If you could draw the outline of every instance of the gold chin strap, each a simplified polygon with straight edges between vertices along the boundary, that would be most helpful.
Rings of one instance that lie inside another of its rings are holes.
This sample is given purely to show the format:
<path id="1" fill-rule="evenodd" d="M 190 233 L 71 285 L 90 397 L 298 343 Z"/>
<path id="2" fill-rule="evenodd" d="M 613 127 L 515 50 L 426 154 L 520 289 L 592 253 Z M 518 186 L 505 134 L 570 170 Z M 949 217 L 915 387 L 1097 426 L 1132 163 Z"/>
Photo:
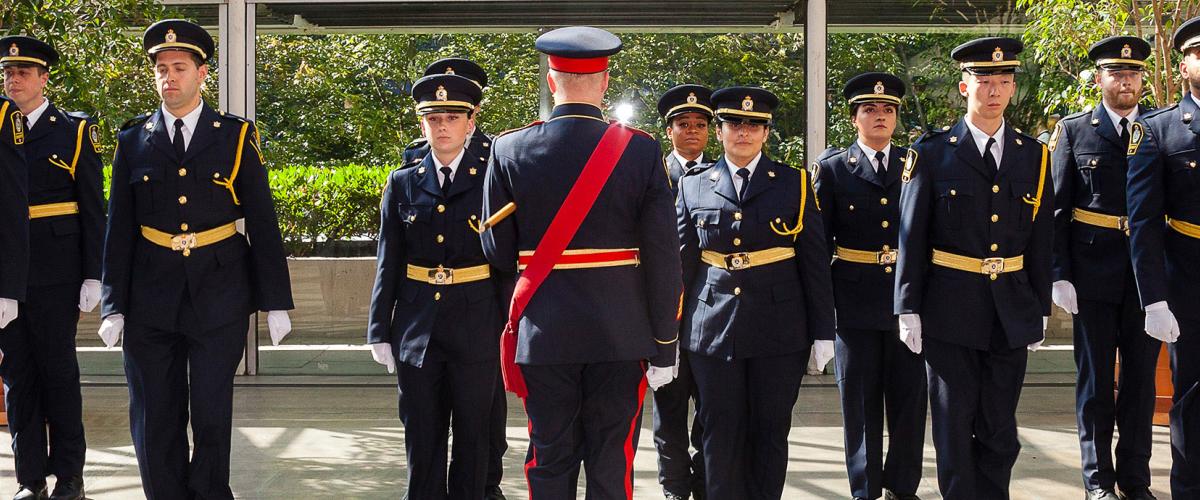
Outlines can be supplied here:
<path id="1" fill-rule="evenodd" d="M 796 226 L 790 229 L 786 223 L 778 223 L 778 228 L 776 222 L 772 221 L 770 227 L 772 231 L 781 236 L 792 236 L 794 242 L 803 229 L 803 221 L 806 204 L 808 187 L 807 174 L 806 170 L 800 169 L 801 179 L 800 187 L 801 188 L 799 214 Z"/>
<path id="2" fill-rule="evenodd" d="M 493 227 L 512 214 L 516 209 L 515 203 L 509 202 L 481 224 L 477 224 L 474 220 L 469 220 L 468 225 L 476 232 L 481 234 L 485 231 Z"/>

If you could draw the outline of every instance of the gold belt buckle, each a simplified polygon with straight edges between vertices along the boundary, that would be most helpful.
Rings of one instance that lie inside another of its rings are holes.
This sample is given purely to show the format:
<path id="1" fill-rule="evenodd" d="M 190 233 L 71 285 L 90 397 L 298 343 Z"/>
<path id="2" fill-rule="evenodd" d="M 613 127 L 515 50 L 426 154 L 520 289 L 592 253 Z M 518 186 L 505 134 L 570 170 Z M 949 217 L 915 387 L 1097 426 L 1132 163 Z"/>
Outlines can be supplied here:
<path id="1" fill-rule="evenodd" d="M 440 265 L 435 269 L 431 269 L 429 272 L 429 277 L 430 283 L 437 285 L 448 285 L 453 283 L 453 269 L 447 269 Z"/>
<path id="2" fill-rule="evenodd" d="M 726 267 L 731 270 L 739 270 L 750 267 L 751 263 L 749 254 L 745 252 L 737 253 L 726 255 L 725 258 Z"/>
<path id="3" fill-rule="evenodd" d="M 1001 257 L 994 257 L 992 258 L 986 258 L 982 260 L 981 272 L 990 275 L 994 278 L 997 274 L 1003 273 L 1005 269 L 1005 259 Z"/>
<path id="4" fill-rule="evenodd" d="M 877 264 L 882 265 L 891 265 L 895 264 L 897 260 L 897 256 L 898 252 L 895 250 L 884 250 L 886 251 L 877 252 Z"/>
<path id="5" fill-rule="evenodd" d="M 173 251 L 181 251 L 184 257 L 190 256 L 190 250 L 196 247 L 197 242 L 196 233 L 188 233 L 173 236 L 171 240 L 171 247 Z"/>

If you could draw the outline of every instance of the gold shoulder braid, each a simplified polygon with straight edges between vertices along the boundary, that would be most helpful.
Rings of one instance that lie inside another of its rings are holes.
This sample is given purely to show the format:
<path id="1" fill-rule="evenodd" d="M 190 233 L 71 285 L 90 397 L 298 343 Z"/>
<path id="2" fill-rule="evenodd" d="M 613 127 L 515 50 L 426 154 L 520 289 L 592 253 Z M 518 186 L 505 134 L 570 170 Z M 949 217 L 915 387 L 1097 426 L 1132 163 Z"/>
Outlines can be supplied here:
<path id="1" fill-rule="evenodd" d="M 1028 204 L 1033 205 L 1033 211 L 1032 220 L 1036 220 L 1039 209 L 1041 204 L 1047 168 L 1048 146 L 1043 143 L 1042 150 L 1039 178 L 1036 193 L 1032 196 L 1027 194 L 1023 197 L 1023 201 Z"/>
<path id="2" fill-rule="evenodd" d="M 234 164 L 231 172 L 228 178 L 224 179 L 214 179 L 212 182 L 229 190 L 234 204 L 240 206 L 240 202 L 237 196 L 234 186 L 234 182 L 239 172 L 243 154 L 246 137 L 250 124 L 249 122 L 243 122 L 239 137 Z"/>
<path id="3" fill-rule="evenodd" d="M 56 155 L 52 155 L 47 161 L 57 167 L 66 170 L 73 179 L 75 179 L 78 160 L 82 149 L 82 143 L 85 129 L 87 128 L 87 124 L 86 120 L 80 120 L 79 126 L 77 130 L 77 135 L 74 154 L 72 160 L 69 164 L 64 161 L 58 159 Z"/>
<path id="4" fill-rule="evenodd" d="M 799 212 L 797 223 L 794 228 L 789 228 L 785 222 L 780 222 L 779 225 L 782 229 L 777 228 L 775 220 L 770 223 L 770 227 L 772 231 L 781 236 L 792 236 L 794 242 L 803 229 L 803 219 L 805 211 L 809 183 L 806 169 L 798 169 L 801 175 L 800 190 L 801 188 Z"/>
<path id="5" fill-rule="evenodd" d="M 915 149 L 916 148 L 910 148 L 904 162 L 904 167 L 901 179 L 904 184 L 910 182 L 912 175 L 914 169 L 919 155 Z"/>

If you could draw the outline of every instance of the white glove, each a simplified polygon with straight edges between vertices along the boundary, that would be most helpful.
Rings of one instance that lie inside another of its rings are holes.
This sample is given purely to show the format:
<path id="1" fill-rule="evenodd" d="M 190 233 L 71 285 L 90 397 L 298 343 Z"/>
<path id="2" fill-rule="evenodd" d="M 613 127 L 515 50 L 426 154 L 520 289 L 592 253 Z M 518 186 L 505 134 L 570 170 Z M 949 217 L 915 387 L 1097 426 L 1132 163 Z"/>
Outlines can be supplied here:
<path id="1" fill-rule="evenodd" d="M 1150 305 L 1145 308 L 1145 330 L 1148 335 L 1163 342 L 1172 343 L 1176 341 L 1180 334 L 1178 322 L 1165 301 L 1160 301 Z"/>
<path id="2" fill-rule="evenodd" d="M 0 328 L 5 328 L 9 323 L 17 318 L 18 314 L 18 303 L 16 300 L 4 298 L 0 298 Z"/>
<path id="3" fill-rule="evenodd" d="M 81 312 L 92 312 L 100 300 L 101 292 L 101 282 L 94 279 L 85 279 L 80 290 L 80 300 L 78 306 Z"/>
<path id="4" fill-rule="evenodd" d="M 372 349 L 372 356 L 375 362 L 385 366 L 389 374 L 394 373 L 396 368 L 391 343 L 378 343 L 370 344 Z"/>
<path id="5" fill-rule="evenodd" d="M 652 390 L 657 390 L 671 382 L 675 379 L 678 368 L 678 361 L 673 367 L 657 367 L 652 365 L 647 368 L 646 373 L 647 382 Z"/>
<path id="6" fill-rule="evenodd" d="M 677 378 L 679 374 L 680 365 L 681 359 L 681 350 L 678 340 L 676 343 L 676 357 L 675 364 L 673 367 L 672 374 L 673 378 Z"/>
<path id="7" fill-rule="evenodd" d="M 1071 314 L 1078 314 L 1078 301 L 1076 291 L 1072 283 L 1065 280 L 1059 280 L 1052 283 L 1052 299 L 1053 303 L 1065 311 Z"/>
<path id="8" fill-rule="evenodd" d="M 813 345 L 813 358 L 817 369 L 823 372 L 828 362 L 834 358 L 835 354 L 835 350 L 834 341 L 830 340 L 816 340 Z"/>
<path id="9" fill-rule="evenodd" d="M 922 353 L 922 329 L 921 320 L 919 314 L 910 313 L 899 315 L 899 331 L 900 339 L 908 346 L 909 350 L 916 354 Z"/>
<path id="10" fill-rule="evenodd" d="M 111 348 L 115 346 L 120 339 L 125 326 L 123 314 L 112 314 L 104 319 L 99 329 L 98 333 L 107 348 Z"/>
<path id="11" fill-rule="evenodd" d="M 1048 323 L 1049 317 L 1043 317 L 1043 334 L 1042 339 L 1028 345 L 1027 348 L 1030 352 L 1035 352 L 1040 349 L 1043 344 L 1045 340 L 1045 333 L 1048 327 Z M 1070 287 L 1070 282 L 1066 284 Z"/>
<path id="12" fill-rule="evenodd" d="M 287 311 L 269 311 L 267 314 L 267 319 L 270 336 L 274 346 L 278 346 L 281 341 L 291 332 L 292 328 L 290 318 Z"/>

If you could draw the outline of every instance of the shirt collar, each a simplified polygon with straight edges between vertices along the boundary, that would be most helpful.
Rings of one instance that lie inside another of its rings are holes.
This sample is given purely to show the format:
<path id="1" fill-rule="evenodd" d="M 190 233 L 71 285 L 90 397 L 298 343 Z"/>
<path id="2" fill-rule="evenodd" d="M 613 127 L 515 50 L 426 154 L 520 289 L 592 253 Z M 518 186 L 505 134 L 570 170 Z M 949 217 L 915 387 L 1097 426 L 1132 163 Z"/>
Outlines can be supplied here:
<path id="1" fill-rule="evenodd" d="M 867 146 L 860 140 L 856 141 L 858 146 L 868 158 L 873 160 L 876 152 L 878 152 Z M 891 143 L 889 142 L 881 151 L 884 155 L 884 163 L 886 166 L 887 160 L 890 156 Z"/>
<path id="2" fill-rule="evenodd" d="M 440 171 L 443 166 L 451 168 L 451 176 L 452 178 L 465 155 L 466 150 L 465 146 L 454 159 L 447 165 L 443 165 L 438 159 L 436 154 L 431 150 L 429 154 L 433 161 L 435 169 L 440 173 Z"/>
<path id="3" fill-rule="evenodd" d="M 750 175 L 753 175 L 754 171 L 762 156 L 760 151 L 748 164 L 744 166 L 748 171 Z M 730 173 L 735 176 L 739 166 L 734 163 L 726 154 L 724 158 L 727 164 Z"/>
<path id="4" fill-rule="evenodd" d="M 674 156 L 681 166 L 685 166 L 689 160 L 685 159 L 678 151 L 673 149 L 671 154 Z M 703 152 L 694 160 L 697 165 L 704 163 L 704 156 Z"/>
<path id="5" fill-rule="evenodd" d="M 38 121 L 41 115 L 48 109 L 50 102 L 48 99 L 43 99 L 43 103 L 38 107 L 29 113 L 25 115 L 28 124 L 27 128 L 31 129 Z"/>
<path id="6" fill-rule="evenodd" d="M 603 111 L 600 107 L 589 103 L 575 102 L 563 102 L 555 105 L 548 120 L 570 117 L 581 118 L 589 118 L 601 121 L 606 122 Z"/>
<path id="7" fill-rule="evenodd" d="M 965 118 L 964 120 L 982 157 L 988 138 L 992 138 L 996 140 L 996 146 L 1002 155 L 1003 149 L 1003 136 L 1005 131 L 1006 123 L 1002 122 L 1000 126 L 993 135 L 988 135 L 974 125 L 969 118 Z M 999 163 L 999 156 L 995 159 Z"/>
<path id="8" fill-rule="evenodd" d="M 174 124 L 176 119 L 183 119 L 184 126 L 189 133 L 195 131 L 204 106 L 203 100 L 193 110 L 183 117 L 177 117 L 172 114 L 163 105 L 161 108 L 165 122 L 166 128 L 173 134 Z M 184 137 L 191 137 L 189 135 Z"/>
<path id="9" fill-rule="evenodd" d="M 1135 106 L 1132 112 L 1127 116 L 1123 117 L 1115 112 L 1105 104 L 1102 103 L 1103 108 L 1108 115 L 1114 127 L 1118 132 L 1119 134 L 1124 133 L 1120 125 L 1120 120 L 1123 118 L 1127 119 L 1129 124 L 1131 124 L 1139 117 L 1139 107 Z"/>

